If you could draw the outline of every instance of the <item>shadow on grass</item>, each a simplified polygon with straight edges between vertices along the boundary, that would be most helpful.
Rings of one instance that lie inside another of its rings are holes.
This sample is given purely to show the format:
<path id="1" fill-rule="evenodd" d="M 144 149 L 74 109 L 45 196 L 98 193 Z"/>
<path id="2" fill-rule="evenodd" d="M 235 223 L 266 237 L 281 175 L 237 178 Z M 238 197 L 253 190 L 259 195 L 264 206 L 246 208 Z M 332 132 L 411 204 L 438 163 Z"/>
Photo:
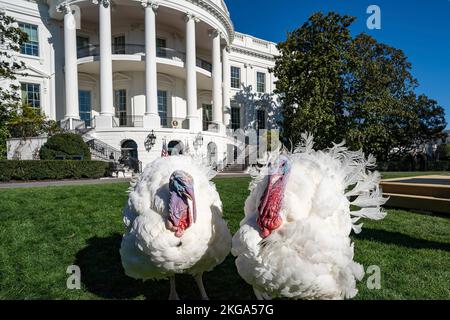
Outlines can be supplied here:
<path id="1" fill-rule="evenodd" d="M 408 248 L 419 249 L 433 249 L 437 250 L 450 251 L 450 246 L 449 244 L 421 239 L 414 238 L 397 232 L 391 232 L 383 230 L 373 229 L 363 229 L 362 233 L 353 237 L 356 239 L 367 240 L 380 242 L 388 244 L 392 244 Z"/>
<path id="2" fill-rule="evenodd" d="M 80 266 L 82 284 L 87 290 L 101 298 L 112 299 L 125 299 L 144 298 L 152 300 L 164 300 L 168 298 L 169 292 L 169 284 L 168 280 L 143 282 L 126 276 L 122 267 L 119 250 L 122 237 L 119 233 L 106 238 L 94 237 L 88 240 L 88 246 L 78 252 L 74 264 Z M 238 276 L 234 263 L 234 258 L 229 256 L 224 263 L 218 266 L 211 272 L 204 274 L 204 282 L 208 294 L 211 299 L 254 299 L 252 289 Z M 177 275 L 176 280 L 178 293 L 181 299 L 199 299 L 200 295 L 194 280 L 191 276 L 183 275 Z"/>

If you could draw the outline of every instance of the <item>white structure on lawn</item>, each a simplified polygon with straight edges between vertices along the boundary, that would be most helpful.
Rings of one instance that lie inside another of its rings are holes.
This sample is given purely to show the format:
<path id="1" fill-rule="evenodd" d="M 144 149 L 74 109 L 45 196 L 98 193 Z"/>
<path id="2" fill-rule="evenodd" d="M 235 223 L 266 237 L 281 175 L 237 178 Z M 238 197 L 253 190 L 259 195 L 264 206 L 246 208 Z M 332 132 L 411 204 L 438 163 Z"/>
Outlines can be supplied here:
<path id="1" fill-rule="evenodd" d="M 154 158 L 160 156 L 164 140 L 168 143 L 169 153 L 175 150 L 195 149 L 211 161 L 222 161 L 227 155 L 226 129 L 250 128 L 269 129 L 274 126 L 277 113 L 277 101 L 273 94 L 275 80 L 271 70 L 277 50 L 274 43 L 235 32 L 227 7 L 223 0 L 25 0 L 0 0 L 0 9 L 16 19 L 21 29 L 28 34 L 28 41 L 22 46 L 19 58 L 27 65 L 26 76 L 19 75 L 23 101 L 39 109 L 50 118 L 61 122 L 64 127 L 77 130 L 91 145 L 99 157 L 109 158 L 111 151 L 115 157 L 122 152 L 139 159 L 144 165 Z M 152 147 L 148 137 L 153 133 L 156 140 Z"/>

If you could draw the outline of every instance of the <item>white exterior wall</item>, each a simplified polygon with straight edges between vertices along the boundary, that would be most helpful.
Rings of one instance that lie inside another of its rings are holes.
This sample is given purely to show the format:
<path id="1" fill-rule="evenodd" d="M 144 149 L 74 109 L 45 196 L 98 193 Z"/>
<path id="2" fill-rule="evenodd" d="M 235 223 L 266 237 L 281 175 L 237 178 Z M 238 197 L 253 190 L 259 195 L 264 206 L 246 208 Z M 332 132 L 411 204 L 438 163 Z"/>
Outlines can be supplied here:
<path id="1" fill-rule="evenodd" d="M 13 4 L 10 0 L 0 0 L 0 8 L 20 22 L 30 23 L 38 26 L 40 57 L 34 57 L 19 55 L 18 58 L 24 61 L 27 67 L 28 77 L 18 76 L 18 81 L 37 83 L 41 84 L 41 105 L 44 112 L 50 119 L 62 120 L 65 114 L 64 53 L 64 27 L 61 13 L 56 13 L 55 4 L 63 2 L 59 0 L 37 1 L 16 0 Z M 88 134 L 120 150 L 121 142 L 128 139 L 135 140 L 139 147 L 139 159 L 145 164 L 153 158 L 159 156 L 161 151 L 162 139 L 184 141 L 189 140 L 193 151 L 192 142 L 198 132 L 189 132 L 183 120 L 187 117 L 186 86 L 183 62 L 157 58 L 158 70 L 158 90 L 168 91 L 168 118 L 179 119 L 179 129 L 160 129 L 156 130 L 157 142 L 152 151 L 146 151 L 144 145 L 145 138 L 151 130 L 140 128 L 119 127 L 106 129 L 95 128 Z M 274 57 L 277 53 L 276 44 L 236 32 L 233 42 L 230 46 L 229 65 L 241 67 L 241 77 L 244 87 L 251 86 L 255 100 L 262 94 L 256 94 L 256 72 L 264 72 L 266 76 L 266 94 L 270 96 L 273 92 L 275 79 L 268 69 L 274 67 Z M 145 115 L 145 76 L 144 57 L 134 56 L 128 61 L 129 56 L 116 58 L 113 54 L 113 89 L 127 89 L 127 115 Z M 78 82 L 79 90 L 91 90 L 92 118 L 100 114 L 100 76 L 98 70 L 98 61 L 87 62 L 86 58 L 80 58 L 78 62 Z M 213 26 L 226 36 L 227 30 L 224 24 L 214 15 L 205 13 L 206 9 L 186 1 L 164 0 L 159 3 L 171 9 L 195 13 L 201 22 L 197 24 L 197 38 L 199 37 L 200 23 L 205 30 L 205 24 Z M 126 44 L 145 45 L 145 34 L 144 21 L 131 21 L 112 19 L 112 36 L 125 35 Z M 168 47 L 179 52 L 186 52 L 185 34 L 183 30 L 170 26 L 171 21 L 157 24 L 157 38 L 165 38 Z M 197 79 L 210 89 L 199 88 L 197 93 L 198 103 L 197 115 L 202 118 L 202 104 L 212 104 L 212 82 L 211 73 L 197 67 Z M 81 29 L 77 30 L 77 35 L 89 37 L 89 44 L 99 45 L 99 29 L 98 22 L 84 21 L 81 14 Z M 241 127 L 245 128 L 255 121 L 256 108 L 249 104 L 235 101 L 234 105 L 241 106 Z M 204 139 L 203 154 L 210 140 L 217 144 L 219 154 L 226 152 L 225 133 L 203 132 Z M 197 57 L 212 62 L 211 51 L 203 48 L 209 46 L 197 39 Z M 222 0 L 203 0 L 213 2 L 221 12 L 228 12 Z M 242 90 L 228 88 L 232 101 L 242 94 Z M 85 1 L 85 5 L 92 5 L 92 10 L 98 10 L 90 1 Z M 126 0 L 121 0 L 119 5 L 124 5 Z M 120 63 L 121 71 L 115 70 Z M 122 67 L 129 63 L 129 69 Z M 172 68 L 168 74 L 163 71 Z M 205 37 L 203 41 L 213 41 Z M 118 58 L 126 60 L 118 62 Z M 222 46 L 226 45 L 223 38 Z"/>
<path id="2" fill-rule="evenodd" d="M 9 139 L 7 142 L 7 159 L 20 160 L 35 160 L 39 159 L 39 151 L 43 144 L 47 143 L 47 137 L 32 137 L 34 138 L 20 139 L 22 138 Z"/>

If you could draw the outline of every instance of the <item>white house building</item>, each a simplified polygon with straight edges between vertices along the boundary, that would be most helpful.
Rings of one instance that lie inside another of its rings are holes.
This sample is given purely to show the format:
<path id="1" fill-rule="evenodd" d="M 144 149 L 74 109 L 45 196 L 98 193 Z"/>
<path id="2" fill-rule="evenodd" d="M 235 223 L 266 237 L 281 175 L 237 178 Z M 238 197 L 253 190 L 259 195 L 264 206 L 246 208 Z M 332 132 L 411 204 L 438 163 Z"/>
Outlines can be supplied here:
<path id="1" fill-rule="evenodd" d="M 60 122 L 63 127 L 77 130 L 100 157 L 126 152 L 145 164 L 161 154 L 163 142 L 167 142 L 169 151 L 190 152 L 194 149 L 212 161 L 222 161 L 227 155 L 227 130 L 243 128 L 271 129 L 277 117 L 277 99 L 273 94 L 275 78 L 271 71 L 277 51 L 274 43 L 236 32 L 226 5 L 222 0 L 0 0 L 0 9 L 17 20 L 20 28 L 29 35 L 17 58 L 26 63 L 25 75 L 18 75 L 24 102 L 38 108 L 49 118 Z M 149 136 L 154 137 L 154 146 L 150 141 Z"/>

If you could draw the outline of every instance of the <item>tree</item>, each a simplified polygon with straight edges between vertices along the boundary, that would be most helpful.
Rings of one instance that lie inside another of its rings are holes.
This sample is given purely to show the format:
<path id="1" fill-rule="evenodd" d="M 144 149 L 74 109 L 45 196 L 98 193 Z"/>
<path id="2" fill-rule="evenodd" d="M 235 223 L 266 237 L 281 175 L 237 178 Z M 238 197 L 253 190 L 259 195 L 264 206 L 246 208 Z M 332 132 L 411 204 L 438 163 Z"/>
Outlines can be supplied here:
<path id="1" fill-rule="evenodd" d="M 355 18 L 331 13 L 325 17 L 320 13 L 316 13 L 300 28 L 289 34 L 287 40 L 278 45 L 281 55 L 277 57 L 274 73 L 278 80 L 276 84 L 276 93 L 280 94 L 283 107 L 283 136 L 290 139 L 295 144 L 299 142 L 301 133 L 306 130 L 314 134 L 316 139 L 316 145 L 320 148 L 328 146 L 330 141 L 343 138 L 343 133 L 340 129 L 344 120 L 344 79 L 342 75 L 346 73 L 349 48 L 351 44 L 351 36 L 348 28 Z"/>
<path id="2" fill-rule="evenodd" d="M 384 160 L 393 155 L 391 150 L 408 151 L 417 140 L 423 141 L 432 140 L 445 128 L 444 111 L 436 102 L 423 95 L 417 97 L 414 92 L 418 84 L 417 80 L 411 75 L 411 65 L 402 51 L 379 42 L 364 33 L 352 38 L 349 27 L 355 18 L 331 13 L 325 16 L 321 13 L 316 13 L 301 27 L 288 35 L 287 40 L 279 44 L 281 56 L 277 57 L 274 72 L 278 79 L 276 92 L 282 97 L 284 138 L 291 140 L 295 144 L 299 142 L 301 132 L 310 131 L 315 135 L 320 148 L 328 147 L 332 141 L 346 140 L 348 145 L 354 149 L 362 149 L 367 153 L 372 153 L 380 160 Z"/>
<path id="3" fill-rule="evenodd" d="M 10 136 L 14 138 L 20 138 L 25 139 L 29 137 L 33 137 L 45 134 L 51 135 L 57 133 L 61 131 L 56 122 L 52 120 L 47 120 L 46 116 L 42 114 L 40 110 L 32 107 L 26 104 L 24 104 L 19 108 L 19 112 L 18 112 L 12 116 L 7 125 L 8 131 Z"/>
<path id="4" fill-rule="evenodd" d="M 16 61 L 14 55 L 19 52 L 21 44 L 26 40 L 27 36 L 16 26 L 13 18 L 8 16 L 4 13 L 0 11 L 0 83 L 7 83 L 7 86 L 0 86 L 0 158 L 4 157 L 6 153 L 6 140 L 9 136 L 9 132 L 7 127 L 10 120 L 16 116 L 20 104 L 19 87 L 15 83 L 16 77 L 16 73 L 24 68 L 24 63 Z"/>

